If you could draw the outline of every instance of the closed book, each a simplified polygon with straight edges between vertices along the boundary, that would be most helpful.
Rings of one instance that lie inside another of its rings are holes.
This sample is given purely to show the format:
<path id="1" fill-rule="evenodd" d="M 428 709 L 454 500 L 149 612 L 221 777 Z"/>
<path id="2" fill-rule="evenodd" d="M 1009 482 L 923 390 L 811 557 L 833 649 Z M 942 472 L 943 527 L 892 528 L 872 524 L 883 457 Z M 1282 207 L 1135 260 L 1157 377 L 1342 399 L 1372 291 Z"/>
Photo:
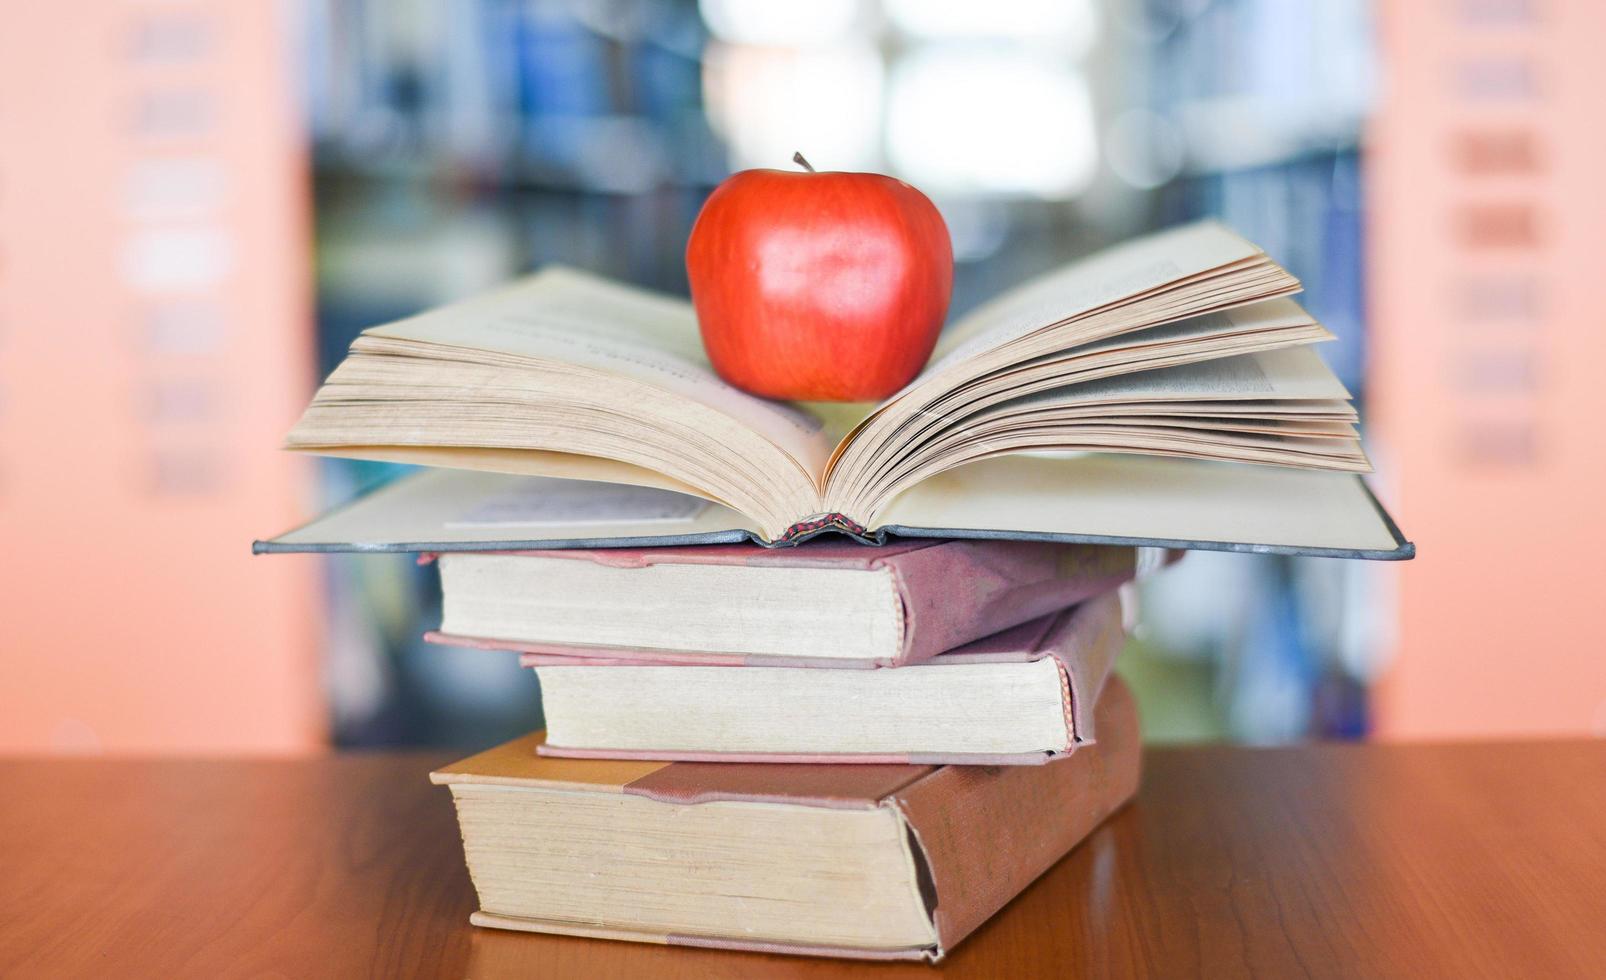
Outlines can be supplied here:
<path id="1" fill-rule="evenodd" d="M 709 664 L 889 666 L 918 662 L 1105 592 L 1178 554 L 1152 549 L 1039 542 L 952 540 L 895 542 L 875 549 L 837 541 L 817 541 L 784 550 L 739 545 L 512 553 L 451 553 L 438 555 L 443 597 L 442 629 L 427 636 L 431 641 L 543 654 Z"/>
<path id="2" fill-rule="evenodd" d="M 1035 764 L 1064 759 L 1093 738 L 1093 707 L 1125 638 L 1121 598 L 1107 592 L 1073 608 L 1026 623 L 914 665 L 876 670 L 788 667 L 665 665 L 642 661 L 526 654 L 522 659 L 540 678 L 547 731 L 542 754 L 573 757 L 716 761 L 999 764 Z"/>
<path id="3" fill-rule="evenodd" d="M 938 960 L 1055 863 L 1136 792 L 1141 756 L 1135 707 L 1122 682 L 1112 678 L 1095 708 L 1097 738 L 1061 764 L 1043 766 L 787 765 L 558 759 L 536 755 L 539 732 L 433 772 L 432 781 L 452 788 L 467 862 L 481 905 L 470 921 L 483 926 L 658 943 L 860 958 Z"/>

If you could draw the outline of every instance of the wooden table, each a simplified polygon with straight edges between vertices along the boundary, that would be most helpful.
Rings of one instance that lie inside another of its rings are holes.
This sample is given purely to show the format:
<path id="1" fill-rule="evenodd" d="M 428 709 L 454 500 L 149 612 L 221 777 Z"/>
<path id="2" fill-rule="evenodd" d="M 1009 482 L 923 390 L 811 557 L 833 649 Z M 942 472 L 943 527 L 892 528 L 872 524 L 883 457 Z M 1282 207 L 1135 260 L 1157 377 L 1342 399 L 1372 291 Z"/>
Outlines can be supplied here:
<path id="1" fill-rule="evenodd" d="M 836 976 L 856 970 L 883 976 L 977 975 L 1320 976 L 1606 976 L 1606 742 L 1410 747 L 1325 746 L 1287 750 L 1173 749 L 1150 751 L 1142 796 L 934 969 L 912 964 L 874 966 L 477 930 L 465 921 L 476 902 L 463 868 L 449 796 L 424 778 L 445 754 L 344 755 L 303 761 L 0 761 L 0 976 L 465 976 L 648 977 Z"/>

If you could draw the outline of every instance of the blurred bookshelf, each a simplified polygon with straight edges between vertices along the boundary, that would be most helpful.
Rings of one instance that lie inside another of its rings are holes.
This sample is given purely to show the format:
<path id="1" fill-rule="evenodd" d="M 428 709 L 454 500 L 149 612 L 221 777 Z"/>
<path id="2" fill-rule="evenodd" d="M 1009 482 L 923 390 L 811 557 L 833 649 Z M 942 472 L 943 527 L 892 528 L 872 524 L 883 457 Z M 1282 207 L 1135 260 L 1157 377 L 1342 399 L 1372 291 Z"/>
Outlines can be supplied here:
<path id="1" fill-rule="evenodd" d="M 1420 11 L 1402 2 L 1385 4 L 1381 35 L 1396 70 L 1370 134 L 1375 163 L 1366 201 L 1375 215 L 1389 215 L 1371 238 L 1374 427 L 1385 449 L 1387 486 L 1433 546 L 1434 558 L 1398 570 L 1394 586 L 1395 653 L 1374 691 L 1380 737 L 1448 739 L 1496 734 L 1535 737 L 1606 735 L 1606 627 L 1596 609 L 1606 528 L 1598 506 L 1606 459 L 1594 421 L 1606 399 L 1595 368 L 1606 355 L 1606 335 L 1598 328 L 1604 288 L 1598 271 L 1606 214 L 1599 191 L 1606 150 L 1594 123 L 1600 70 L 1596 40 L 1606 28 L 1606 7 L 1583 0 L 1462 0 Z"/>
<path id="2" fill-rule="evenodd" d="M 29 5 L 10 10 L 0 38 L 0 533 L 7 545 L 7 570 L 0 594 L 0 688 L 9 693 L 0 716 L 0 753 L 306 753 L 322 747 L 327 731 L 319 668 L 318 578 L 312 562 L 253 563 L 246 546 L 250 528 L 290 523 L 308 506 L 306 462 L 271 450 L 311 389 L 312 330 L 308 276 L 306 170 L 288 69 L 295 34 L 280 4 L 261 0 L 202 6 L 131 2 L 113 4 Z"/>

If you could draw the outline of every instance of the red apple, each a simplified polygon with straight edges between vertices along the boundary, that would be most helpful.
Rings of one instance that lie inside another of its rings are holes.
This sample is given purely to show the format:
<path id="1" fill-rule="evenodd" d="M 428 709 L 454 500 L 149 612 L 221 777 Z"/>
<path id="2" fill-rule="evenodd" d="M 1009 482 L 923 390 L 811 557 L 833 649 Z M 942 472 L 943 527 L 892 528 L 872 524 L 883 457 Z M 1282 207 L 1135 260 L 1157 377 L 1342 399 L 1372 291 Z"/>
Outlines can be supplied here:
<path id="1" fill-rule="evenodd" d="M 947 312 L 953 276 L 952 247 L 945 223 L 930 199 L 907 183 L 880 174 L 759 169 L 736 173 L 715 188 L 692 227 L 686 258 L 692 297 L 705 346 L 714 368 L 727 382 L 756 395 L 793 400 L 855 401 L 885 398 L 913 379 L 929 357 Z"/>

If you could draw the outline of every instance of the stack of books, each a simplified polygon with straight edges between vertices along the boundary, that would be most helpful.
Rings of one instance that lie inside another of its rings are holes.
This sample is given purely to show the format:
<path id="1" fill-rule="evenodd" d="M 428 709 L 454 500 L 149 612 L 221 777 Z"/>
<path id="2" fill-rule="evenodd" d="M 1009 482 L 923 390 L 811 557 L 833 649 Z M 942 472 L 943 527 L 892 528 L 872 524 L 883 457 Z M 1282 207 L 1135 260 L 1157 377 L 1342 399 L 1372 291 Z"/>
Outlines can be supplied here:
<path id="1" fill-rule="evenodd" d="M 877 548 L 820 541 L 774 552 L 753 545 L 440 555 L 444 626 L 432 641 L 515 650 L 540 679 L 547 729 L 434 772 L 456 799 L 469 868 L 480 897 L 477 925 L 672 943 L 881 958 L 939 957 L 1050 866 L 1136 791 L 1139 741 L 1132 698 L 1110 670 L 1128 627 L 1118 588 L 1160 558 L 1146 549 L 1006 541 L 910 541 Z"/>
<path id="2" fill-rule="evenodd" d="M 1298 283 L 1254 246 L 1215 224 L 1145 238 L 1065 268 L 993 301 L 949 329 L 930 367 L 882 405 L 820 407 L 762 401 L 725 386 L 707 367 L 689 305 L 565 270 L 548 270 L 499 292 L 364 332 L 289 435 L 292 449 L 432 467 L 256 548 L 260 551 L 411 551 L 439 564 L 444 602 L 438 641 L 516 652 L 540 679 L 547 728 L 433 773 L 455 798 L 481 925 L 669 943 L 878 958 L 940 958 L 1135 794 L 1140 744 L 1132 698 L 1110 668 L 1132 622 L 1126 584 L 1187 548 L 1399 559 L 1414 551 L 1357 474 L 1367 469 L 1347 392 L 1306 345 L 1329 335 L 1287 297 Z"/>

